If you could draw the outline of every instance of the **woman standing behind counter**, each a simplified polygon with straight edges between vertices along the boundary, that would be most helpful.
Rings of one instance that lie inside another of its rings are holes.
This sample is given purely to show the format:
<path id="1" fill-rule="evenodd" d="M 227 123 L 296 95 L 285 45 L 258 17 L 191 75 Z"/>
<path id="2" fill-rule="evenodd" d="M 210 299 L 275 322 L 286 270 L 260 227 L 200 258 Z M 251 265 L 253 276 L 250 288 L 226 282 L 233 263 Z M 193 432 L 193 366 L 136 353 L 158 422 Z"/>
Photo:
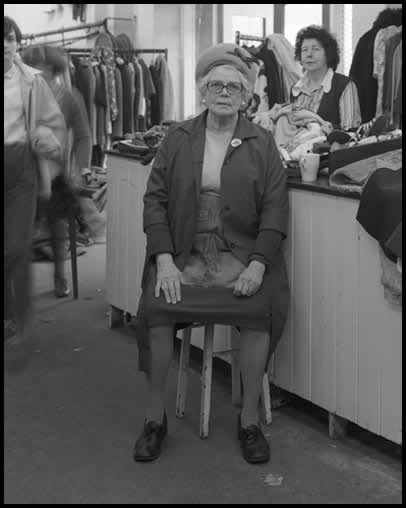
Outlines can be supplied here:
<path id="1" fill-rule="evenodd" d="M 260 428 L 258 410 L 262 379 L 269 359 L 281 335 L 286 317 L 289 295 L 286 270 L 280 244 L 286 235 L 288 216 L 288 200 L 285 172 L 272 135 L 264 129 L 251 123 L 240 113 L 252 94 L 257 71 L 255 61 L 247 51 L 233 44 L 220 44 L 203 52 L 196 67 L 196 79 L 206 110 L 195 118 L 176 124 L 170 128 L 156 155 L 144 198 L 144 230 L 148 239 L 141 300 L 137 311 L 136 334 L 139 350 L 140 369 L 146 371 L 149 406 L 143 432 L 135 444 L 134 457 L 135 461 L 150 461 L 159 457 L 167 429 L 164 397 L 167 377 L 172 356 L 174 331 L 191 322 L 227 324 L 239 327 L 241 335 L 241 372 L 244 389 L 242 409 L 238 422 L 238 434 L 244 458 L 249 462 L 267 462 L 270 457 L 269 445 Z"/>
<path id="2" fill-rule="evenodd" d="M 309 119 L 309 110 L 313 115 L 314 119 L 322 124 L 328 122 L 333 128 L 345 130 L 358 127 L 361 123 L 361 118 L 357 87 L 350 78 L 336 71 L 339 61 L 339 48 L 336 40 L 326 29 L 312 25 L 299 31 L 296 38 L 295 49 L 295 57 L 301 64 L 304 70 L 304 75 L 293 87 L 291 93 L 291 102 L 296 110 L 305 110 L 293 112 L 293 121 L 296 122 L 303 118 Z"/>

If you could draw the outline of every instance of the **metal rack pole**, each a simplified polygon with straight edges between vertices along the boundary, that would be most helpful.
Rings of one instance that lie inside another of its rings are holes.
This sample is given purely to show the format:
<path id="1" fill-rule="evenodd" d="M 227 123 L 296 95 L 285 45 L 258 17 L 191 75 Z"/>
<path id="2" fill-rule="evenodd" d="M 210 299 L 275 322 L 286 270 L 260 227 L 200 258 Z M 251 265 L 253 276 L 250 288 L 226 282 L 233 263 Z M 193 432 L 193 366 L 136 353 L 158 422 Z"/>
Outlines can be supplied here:
<path id="1" fill-rule="evenodd" d="M 22 39 L 32 39 L 45 36 L 62 34 L 67 32 L 74 31 L 103 26 L 107 29 L 107 24 L 109 20 L 116 21 L 132 21 L 132 18 L 116 17 L 108 17 L 103 19 L 103 21 L 95 22 L 91 23 L 87 23 L 80 25 L 58 29 L 44 32 L 32 34 L 23 34 Z"/>

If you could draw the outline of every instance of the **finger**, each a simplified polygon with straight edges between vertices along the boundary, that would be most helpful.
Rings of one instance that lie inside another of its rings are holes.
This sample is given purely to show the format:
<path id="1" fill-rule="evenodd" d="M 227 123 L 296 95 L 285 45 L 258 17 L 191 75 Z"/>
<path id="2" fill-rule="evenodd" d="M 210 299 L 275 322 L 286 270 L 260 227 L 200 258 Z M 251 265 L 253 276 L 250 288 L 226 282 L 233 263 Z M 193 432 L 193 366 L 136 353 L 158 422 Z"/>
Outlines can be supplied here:
<path id="1" fill-rule="evenodd" d="M 233 293 L 236 296 L 240 296 L 241 294 L 241 281 L 240 279 L 236 282 Z"/>
<path id="2" fill-rule="evenodd" d="M 155 288 L 155 297 L 158 298 L 160 294 L 160 291 L 161 285 L 160 281 L 157 281 Z"/>
<path id="3" fill-rule="evenodd" d="M 167 303 L 171 303 L 171 299 L 170 294 L 168 288 L 164 287 L 166 288 L 163 288 L 164 293 L 165 297 Z"/>
<path id="4" fill-rule="evenodd" d="M 248 294 L 249 287 L 249 283 L 247 281 L 243 281 L 241 291 L 241 295 L 243 296 L 247 296 Z"/>
<path id="5" fill-rule="evenodd" d="M 169 284 L 169 293 L 172 304 L 176 304 L 177 303 L 176 294 L 175 284 L 174 281 L 170 281 Z"/>
<path id="6" fill-rule="evenodd" d="M 175 282 L 175 288 L 177 301 L 180 302 L 181 300 L 181 287 L 180 282 L 181 281 L 177 280 Z"/>

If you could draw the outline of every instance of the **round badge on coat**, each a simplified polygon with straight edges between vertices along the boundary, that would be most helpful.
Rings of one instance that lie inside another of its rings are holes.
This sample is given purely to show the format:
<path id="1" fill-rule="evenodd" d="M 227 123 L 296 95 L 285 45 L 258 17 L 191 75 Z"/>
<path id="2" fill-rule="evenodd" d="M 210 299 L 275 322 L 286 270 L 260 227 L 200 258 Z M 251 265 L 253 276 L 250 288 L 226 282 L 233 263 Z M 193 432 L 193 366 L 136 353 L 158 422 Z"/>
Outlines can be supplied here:
<path id="1" fill-rule="evenodd" d="M 241 145 L 242 143 L 241 139 L 236 138 L 231 141 L 231 146 L 235 148 Z"/>

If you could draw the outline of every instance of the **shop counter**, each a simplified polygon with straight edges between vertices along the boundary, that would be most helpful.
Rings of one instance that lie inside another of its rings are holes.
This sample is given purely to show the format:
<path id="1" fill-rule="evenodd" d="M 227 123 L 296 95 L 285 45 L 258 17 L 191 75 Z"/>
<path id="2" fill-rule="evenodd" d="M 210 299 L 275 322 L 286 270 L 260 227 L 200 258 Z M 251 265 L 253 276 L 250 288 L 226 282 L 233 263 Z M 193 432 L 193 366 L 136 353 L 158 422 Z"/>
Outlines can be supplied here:
<path id="1" fill-rule="evenodd" d="M 402 310 L 385 300 L 383 287 L 380 282 L 381 270 L 378 244 L 355 219 L 359 204 L 359 195 L 330 188 L 326 176 L 313 183 L 304 183 L 296 179 L 289 180 L 290 219 L 288 236 L 283 245 L 291 291 L 290 309 L 284 333 L 271 362 L 270 377 L 274 384 L 323 408 L 333 414 L 401 445 L 402 400 Z M 150 169 L 131 156 L 108 152 L 107 243 L 107 299 L 114 312 L 122 312 L 135 315 L 141 291 L 141 281 L 145 252 L 145 236 L 142 229 L 143 198 Z M 238 341 L 229 326 L 215 326 L 215 354 L 229 362 L 229 351 L 238 346 Z M 193 329 L 191 344 L 203 348 L 203 329 Z"/>

